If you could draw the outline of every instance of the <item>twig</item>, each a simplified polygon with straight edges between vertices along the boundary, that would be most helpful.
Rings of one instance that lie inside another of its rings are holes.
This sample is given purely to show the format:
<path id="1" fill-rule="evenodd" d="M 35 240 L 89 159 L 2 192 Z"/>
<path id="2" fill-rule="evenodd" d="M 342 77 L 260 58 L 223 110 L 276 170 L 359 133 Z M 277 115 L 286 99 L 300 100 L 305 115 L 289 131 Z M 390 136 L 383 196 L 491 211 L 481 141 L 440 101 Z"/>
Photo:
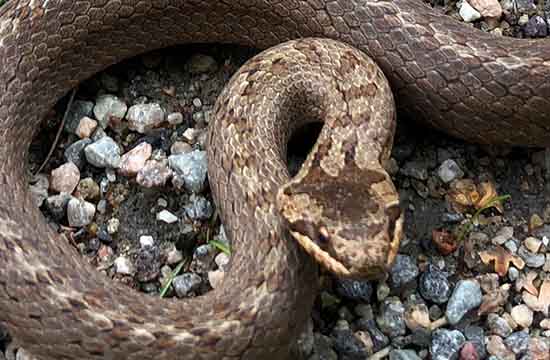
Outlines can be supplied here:
<path id="1" fill-rule="evenodd" d="M 37 176 L 43 169 L 46 165 L 54 151 L 56 147 L 60 137 L 62 131 L 70 110 L 72 106 L 73 101 L 77 91 L 77 87 L 73 88 L 73 89 L 63 117 L 55 138 L 50 149 L 50 150 L 45 159 L 39 168 L 33 176 L 33 178 Z"/>

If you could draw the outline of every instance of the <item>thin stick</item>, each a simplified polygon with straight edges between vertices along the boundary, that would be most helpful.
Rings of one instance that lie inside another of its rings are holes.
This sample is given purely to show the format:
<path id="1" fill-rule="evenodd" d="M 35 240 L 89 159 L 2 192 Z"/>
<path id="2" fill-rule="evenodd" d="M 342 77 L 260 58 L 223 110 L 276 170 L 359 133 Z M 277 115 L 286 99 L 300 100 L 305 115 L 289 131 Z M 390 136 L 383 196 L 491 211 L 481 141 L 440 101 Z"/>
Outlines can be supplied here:
<path id="1" fill-rule="evenodd" d="M 48 162 L 54 151 L 56 147 L 60 137 L 62 131 L 70 110 L 72 106 L 73 101 L 77 91 L 77 87 L 73 88 L 73 89 L 63 117 L 55 138 L 49 151 L 45 159 L 39 168 L 34 175 L 33 178 L 41 172 Z"/>

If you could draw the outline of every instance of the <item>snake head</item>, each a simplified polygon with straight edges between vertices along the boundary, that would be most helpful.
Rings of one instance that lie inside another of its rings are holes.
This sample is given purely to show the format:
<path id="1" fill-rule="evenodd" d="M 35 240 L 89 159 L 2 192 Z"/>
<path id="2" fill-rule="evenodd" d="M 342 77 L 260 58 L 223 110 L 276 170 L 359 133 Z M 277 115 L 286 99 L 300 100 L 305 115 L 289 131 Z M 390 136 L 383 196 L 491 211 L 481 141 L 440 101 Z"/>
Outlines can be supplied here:
<path id="1" fill-rule="evenodd" d="M 311 256 L 327 269 L 339 277 L 376 279 L 383 278 L 387 273 L 397 253 L 403 229 L 403 215 L 399 205 L 397 192 L 387 172 L 381 167 L 366 169 L 355 168 L 348 173 L 337 176 L 331 176 L 323 172 L 320 167 L 303 169 L 291 180 L 280 188 L 277 195 L 277 203 L 278 209 L 291 234 Z"/>

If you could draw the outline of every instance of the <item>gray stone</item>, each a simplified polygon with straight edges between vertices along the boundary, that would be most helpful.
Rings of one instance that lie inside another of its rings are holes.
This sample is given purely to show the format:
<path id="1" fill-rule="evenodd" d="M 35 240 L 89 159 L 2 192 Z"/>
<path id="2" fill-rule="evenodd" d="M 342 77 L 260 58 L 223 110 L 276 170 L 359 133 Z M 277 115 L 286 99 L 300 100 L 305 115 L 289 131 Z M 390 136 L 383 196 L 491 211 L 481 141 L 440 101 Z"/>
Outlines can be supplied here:
<path id="1" fill-rule="evenodd" d="M 146 188 L 161 187 L 166 185 L 167 181 L 171 178 L 173 174 L 172 170 L 168 166 L 167 161 L 147 160 L 143 168 L 138 171 L 136 178 L 136 182 L 140 185 Z"/>
<path id="2" fill-rule="evenodd" d="M 75 134 L 81 119 L 84 117 L 91 117 L 94 103 L 89 101 L 74 100 L 70 109 L 67 115 L 64 127 L 65 131 L 71 134 Z"/>
<path id="3" fill-rule="evenodd" d="M 184 297 L 190 295 L 194 291 L 198 289 L 202 283 L 201 277 L 193 273 L 185 273 L 175 277 L 172 284 L 175 290 L 178 297 Z"/>
<path id="4" fill-rule="evenodd" d="M 448 302 L 446 312 L 446 316 L 450 324 L 457 324 L 469 311 L 478 307 L 482 301 L 482 294 L 480 286 L 478 282 L 474 280 L 460 280 L 457 284 Z"/>
<path id="5" fill-rule="evenodd" d="M 87 161 L 91 164 L 97 167 L 102 168 L 117 168 L 121 162 L 120 148 L 116 142 L 111 138 L 106 136 L 91 144 L 86 147 L 84 151 Z"/>
<path id="6" fill-rule="evenodd" d="M 349 327 L 349 324 L 344 320 L 339 320 L 337 325 L 333 330 L 331 334 L 334 341 L 334 348 L 341 357 L 353 359 L 363 359 L 369 356 L 372 349 L 367 349 L 364 343 L 360 341 Z"/>
<path id="7" fill-rule="evenodd" d="M 543 17 L 539 16 L 540 15 L 536 15 L 531 17 L 523 29 L 526 36 L 533 37 L 546 37 L 548 34 L 548 25 Z"/>
<path id="8" fill-rule="evenodd" d="M 88 225 L 92 222 L 96 211 L 95 207 L 93 204 L 77 198 L 71 198 L 68 203 L 67 208 L 67 214 L 68 222 L 71 227 L 80 227 Z"/>
<path id="9" fill-rule="evenodd" d="M 438 329 L 433 332 L 432 341 L 430 347 L 431 360 L 453 360 L 458 359 L 460 349 L 466 339 L 462 333 L 457 330 Z"/>
<path id="10" fill-rule="evenodd" d="M 46 199 L 45 204 L 46 208 L 53 218 L 53 219 L 57 221 L 61 221 L 66 215 L 67 205 L 71 198 L 72 198 L 70 194 L 64 193 L 51 196 Z"/>
<path id="11" fill-rule="evenodd" d="M 81 171 L 86 164 L 86 160 L 85 156 L 84 149 L 93 142 L 91 139 L 83 139 L 75 142 L 70 145 L 66 149 L 64 153 L 64 159 L 68 162 L 73 162 Z"/>
<path id="12" fill-rule="evenodd" d="M 462 18 L 465 22 L 473 22 L 481 18 L 481 14 L 475 9 L 467 2 L 462 0 L 462 4 L 460 8 L 459 13 Z"/>
<path id="13" fill-rule="evenodd" d="M 404 335 L 406 331 L 406 326 L 404 318 L 405 307 L 399 298 L 393 297 L 392 298 L 388 298 L 382 303 L 380 311 L 376 319 L 376 321 L 381 331 L 390 337 L 394 337 Z"/>
<path id="14" fill-rule="evenodd" d="M 533 268 L 538 268 L 542 267 L 545 263 L 546 259 L 545 260 L 545 255 L 542 253 L 533 253 L 531 252 L 526 248 L 522 245 L 519 249 L 518 251 L 518 255 L 524 260 L 526 265 Z"/>
<path id="15" fill-rule="evenodd" d="M 163 123 L 165 119 L 165 112 L 159 104 L 155 103 L 148 104 L 141 104 L 133 105 L 128 111 L 127 117 L 129 128 L 143 134 L 149 130 L 159 127 Z"/>
<path id="16" fill-rule="evenodd" d="M 498 335 L 502 337 L 505 337 L 511 334 L 513 330 L 510 326 L 507 321 L 498 315 L 491 312 L 487 317 L 487 324 L 491 333 Z"/>
<path id="17" fill-rule="evenodd" d="M 176 172 L 177 176 L 174 177 L 180 177 L 186 188 L 192 192 L 199 193 L 204 189 L 207 175 L 207 155 L 205 151 L 196 150 L 189 153 L 174 155 L 169 156 L 169 166 Z"/>
<path id="18" fill-rule="evenodd" d="M 363 281 L 350 279 L 336 279 L 336 292 L 341 296 L 351 300 L 366 302 L 369 302 L 372 295 L 373 291 L 372 285 L 367 281 Z"/>
<path id="19" fill-rule="evenodd" d="M 484 359 L 486 357 L 487 353 L 485 345 L 485 335 L 483 327 L 471 325 L 473 326 L 466 326 L 463 332 L 467 340 L 473 344 L 480 359 Z"/>
<path id="20" fill-rule="evenodd" d="M 449 183 L 454 180 L 463 177 L 464 173 L 457 163 L 451 159 L 447 159 L 442 163 L 438 169 L 438 175 L 441 180 L 446 183 Z"/>
<path id="21" fill-rule="evenodd" d="M 409 283 L 415 280 L 419 272 L 418 268 L 414 259 L 407 255 L 397 254 L 394 264 L 391 270 L 391 285 L 394 287 L 400 287 Z"/>
<path id="22" fill-rule="evenodd" d="M 186 214 L 190 219 L 195 220 L 205 220 L 209 219 L 212 215 L 214 210 L 212 205 L 210 201 L 208 201 L 205 197 L 198 195 L 192 194 L 189 199 L 189 202 L 185 205 L 184 209 Z"/>
<path id="23" fill-rule="evenodd" d="M 115 271 L 119 274 L 127 275 L 131 275 L 135 274 L 135 270 L 133 265 L 128 258 L 124 256 L 121 256 L 114 260 Z"/>
<path id="24" fill-rule="evenodd" d="M 414 350 L 398 349 L 394 350 L 392 350 L 389 355 L 389 359 L 392 360 L 421 360 L 421 359 L 416 353 Z"/>
<path id="25" fill-rule="evenodd" d="M 521 331 L 518 331 L 513 333 L 504 339 L 504 342 L 508 348 L 512 351 L 517 355 L 523 354 L 527 352 L 529 348 L 530 336 L 526 329 Z"/>
<path id="26" fill-rule="evenodd" d="M 408 176 L 418 180 L 424 181 L 428 179 L 428 171 L 426 165 L 426 164 L 418 162 L 419 161 L 410 161 L 406 163 L 405 163 L 404 167 L 401 168 L 401 173 L 402 173 L 406 176 Z"/>
<path id="27" fill-rule="evenodd" d="M 125 115 L 127 110 L 127 105 L 121 100 L 117 97 L 109 94 L 104 94 L 106 95 L 101 95 L 96 99 L 96 103 L 93 109 L 94 114 L 100 126 L 104 129 L 111 124 L 117 124 L 121 122 Z"/>
<path id="28" fill-rule="evenodd" d="M 440 304 L 447 302 L 451 293 L 451 287 L 447 278 L 447 274 L 443 272 L 433 265 L 429 265 L 426 271 L 421 274 L 419 281 L 419 291 L 424 299 Z"/>

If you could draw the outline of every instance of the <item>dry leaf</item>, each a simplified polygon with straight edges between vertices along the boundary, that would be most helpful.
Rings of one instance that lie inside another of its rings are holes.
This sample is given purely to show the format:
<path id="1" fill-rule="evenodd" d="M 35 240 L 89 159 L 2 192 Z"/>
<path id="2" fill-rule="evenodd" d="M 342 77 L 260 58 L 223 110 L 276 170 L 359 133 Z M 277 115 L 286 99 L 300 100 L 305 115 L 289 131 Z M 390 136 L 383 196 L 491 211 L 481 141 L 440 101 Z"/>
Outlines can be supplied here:
<path id="1" fill-rule="evenodd" d="M 531 271 L 526 274 L 522 274 L 518 280 L 516 282 L 516 292 L 520 293 L 522 289 L 524 289 L 529 293 L 535 296 L 538 296 L 538 289 L 533 285 L 533 281 L 537 278 L 538 274 L 533 271 Z"/>
<path id="2" fill-rule="evenodd" d="M 498 195 L 495 186 L 492 182 L 483 182 L 477 185 L 470 179 L 461 179 L 451 183 L 448 195 L 451 205 L 455 211 L 462 213 L 466 211 L 467 208 L 472 207 L 478 210 L 487 207 Z M 501 202 L 497 202 L 491 205 L 496 208 L 499 212 L 503 213 L 503 208 Z"/>
<path id="3" fill-rule="evenodd" d="M 488 203 L 498 196 L 496 189 L 494 184 L 490 182 L 482 182 L 478 187 L 479 192 L 482 194 L 481 198 L 475 205 L 476 209 L 481 209 L 490 204 Z M 504 210 L 501 202 L 498 202 L 493 205 L 501 214 Z"/>
<path id="4" fill-rule="evenodd" d="M 479 254 L 481 259 L 484 264 L 488 265 L 494 261 L 495 272 L 499 274 L 501 277 L 506 276 L 510 263 L 520 270 L 524 268 L 525 264 L 523 260 L 519 257 L 513 255 L 502 247 L 498 246 L 493 249 L 494 250 L 483 251 Z"/>
<path id="5" fill-rule="evenodd" d="M 526 291 L 523 292 L 522 297 L 525 303 L 533 310 L 541 312 L 546 316 L 550 315 L 549 314 L 550 302 L 550 279 L 548 278 L 543 281 L 543 282 L 540 288 L 538 297 L 529 293 Z"/>
<path id="6" fill-rule="evenodd" d="M 440 253 L 445 256 L 450 254 L 454 252 L 458 246 L 456 238 L 453 233 L 443 229 L 437 229 L 432 231 L 432 240 L 435 245 Z"/>

